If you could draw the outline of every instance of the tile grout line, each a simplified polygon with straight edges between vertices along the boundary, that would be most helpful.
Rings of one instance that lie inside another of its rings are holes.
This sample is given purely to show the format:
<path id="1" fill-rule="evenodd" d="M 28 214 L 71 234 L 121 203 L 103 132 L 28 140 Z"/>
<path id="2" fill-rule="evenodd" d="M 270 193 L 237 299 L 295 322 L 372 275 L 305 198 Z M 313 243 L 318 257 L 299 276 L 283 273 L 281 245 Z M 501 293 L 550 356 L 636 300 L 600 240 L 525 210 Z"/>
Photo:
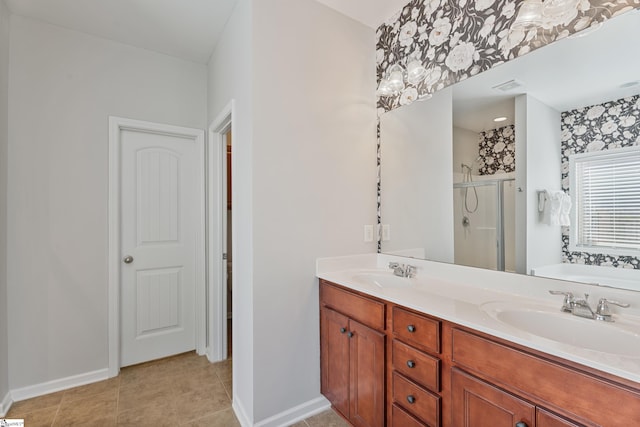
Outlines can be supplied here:
<path id="1" fill-rule="evenodd" d="M 117 426 L 118 422 L 119 412 L 120 386 L 121 388 L 121 379 L 122 378 L 118 378 L 118 382 L 117 393 L 116 399 L 115 418 L 114 426 Z M 118 377 L 121 375 L 119 374 L 118 373 Z"/>
<path id="2" fill-rule="evenodd" d="M 63 394 L 57 406 L 56 412 L 51 422 L 51 427 L 53 427 L 55 424 L 56 419 L 60 410 L 61 404 L 62 406 L 62 401 L 64 398 L 64 394 Z M 66 391 L 65 392 L 66 394 Z"/>

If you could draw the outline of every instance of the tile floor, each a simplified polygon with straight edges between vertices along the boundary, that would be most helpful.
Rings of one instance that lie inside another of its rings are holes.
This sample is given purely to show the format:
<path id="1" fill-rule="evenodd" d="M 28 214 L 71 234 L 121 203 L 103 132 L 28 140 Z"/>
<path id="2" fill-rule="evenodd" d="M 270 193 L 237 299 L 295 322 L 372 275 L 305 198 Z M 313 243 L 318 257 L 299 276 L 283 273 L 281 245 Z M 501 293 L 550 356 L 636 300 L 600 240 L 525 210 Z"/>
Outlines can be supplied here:
<path id="1" fill-rule="evenodd" d="M 25 427 L 92 426 L 141 426 L 235 427 L 240 425 L 231 408 L 231 360 L 210 365 L 205 357 L 201 357 L 193 352 L 122 369 L 118 377 L 100 382 L 14 403 L 5 418 L 25 418 Z M 348 423 L 331 411 L 325 412 L 295 424 L 294 427 L 347 427 Z"/>

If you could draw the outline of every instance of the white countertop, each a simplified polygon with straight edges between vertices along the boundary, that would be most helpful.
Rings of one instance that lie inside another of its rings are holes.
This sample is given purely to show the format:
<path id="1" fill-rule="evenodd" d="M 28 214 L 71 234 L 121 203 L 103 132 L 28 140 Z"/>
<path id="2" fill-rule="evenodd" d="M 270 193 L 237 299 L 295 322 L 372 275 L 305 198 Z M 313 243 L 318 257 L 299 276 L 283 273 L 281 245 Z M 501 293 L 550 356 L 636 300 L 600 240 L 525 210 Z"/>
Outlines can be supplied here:
<path id="1" fill-rule="evenodd" d="M 354 256 L 318 259 L 316 275 L 320 278 L 339 284 L 351 289 L 528 347 L 640 383 L 640 346 L 629 349 L 629 343 L 640 342 L 640 292 L 608 288 L 559 280 L 527 276 L 381 254 L 367 254 Z M 559 319 L 557 328 L 570 328 L 576 325 L 593 334 L 594 346 L 600 345 L 601 338 L 609 338 L 606 347 L 610 352 L 598 351 L 548 339 L 525 331 L 496 319 L 487 308 L 495 303 L 510 307 L 540 307 L 553 313 L 554 318 Z M 593 308 L 600 297 L 604 297 L 630 303 L 631 307 L 627 309 L 613 308 L 615 323 L 610 323 L 581 318 L 567 313 L 559 313 L 563 297 L 550 295 L 547 290 L 572 291 L 577 297 L 587 292 Z M 417 274 L 409 286 L 395 287 L 381 287 L 369 281 L 359 279 L 365 275 L 392 275 L 387 264 L 393 261 L 417 266 Z M 623 343 L 612 341 L 610 332 L 614 330 L 625 333 L 631 340 Z M 615 354 L 617 344 L 627 347 L 626 354 Z M 564 318 L 554 316 L 570 316 L 569 322 L 563 322 Z"/>

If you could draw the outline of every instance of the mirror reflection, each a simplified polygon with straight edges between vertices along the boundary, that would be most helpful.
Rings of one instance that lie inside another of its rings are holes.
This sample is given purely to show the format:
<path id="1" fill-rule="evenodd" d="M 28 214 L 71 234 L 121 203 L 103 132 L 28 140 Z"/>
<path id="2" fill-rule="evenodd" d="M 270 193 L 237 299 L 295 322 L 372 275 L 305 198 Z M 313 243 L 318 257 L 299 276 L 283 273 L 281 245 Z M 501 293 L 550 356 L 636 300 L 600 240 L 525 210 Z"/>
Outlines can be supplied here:
<path id="1" fill-rule="evenodd" d="M 638 282 L 638 248 L 631 245 L 622 250 L 614 249 L 602 251 L 575 247 L 569 240 L 571 226 L 569 216 L 576 210 L 571 205 L 569 182 L 569 158 L 574 154 L 640 146 L 640 13 L 632 12 L 614 18 L 592 33 L 566 38 L 435 93 L 432 98 L 390 111 L 381 116 L 381 190 L 382 252 L 491 269 L 528 274 L 537 274 L 623 287 L 626 279 Z M 617 279 L 593 280 L 592 276 L 624 276 L 621 283 L 615 284 Z M 599 268 L 604 266 L 626 267 L 625 272 Z M 570 268 L 585 263 L 589 267 L 578 272 Z"/>

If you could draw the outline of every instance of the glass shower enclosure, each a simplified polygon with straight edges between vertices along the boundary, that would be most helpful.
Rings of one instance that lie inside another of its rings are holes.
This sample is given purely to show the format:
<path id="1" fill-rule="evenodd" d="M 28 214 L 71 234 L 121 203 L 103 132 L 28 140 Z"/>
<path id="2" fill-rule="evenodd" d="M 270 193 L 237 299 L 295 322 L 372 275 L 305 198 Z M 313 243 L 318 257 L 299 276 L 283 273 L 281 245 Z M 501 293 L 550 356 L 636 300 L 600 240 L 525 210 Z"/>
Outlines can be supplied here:
<path id="1" fill-rule="evenodd" d="M 455 264 L 477 267 L 502 271 L 515 271 L 515 178 L 508 178 L 486 179 L 468 182 L 454 183 L 454 260 Z"/>

